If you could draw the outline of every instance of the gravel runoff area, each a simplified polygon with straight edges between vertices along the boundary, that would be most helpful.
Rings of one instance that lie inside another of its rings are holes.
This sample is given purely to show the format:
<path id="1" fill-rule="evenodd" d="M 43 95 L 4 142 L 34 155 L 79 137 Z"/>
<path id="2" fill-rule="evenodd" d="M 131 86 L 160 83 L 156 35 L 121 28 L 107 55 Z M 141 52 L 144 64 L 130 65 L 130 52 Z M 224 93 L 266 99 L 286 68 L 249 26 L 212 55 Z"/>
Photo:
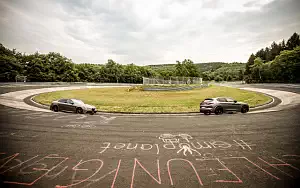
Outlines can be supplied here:
<path id="1" fill-rule="evenodd" d="M 71 87 L 73 86 L 69 87 L 57 87 L 51 88 L 33 89 L 11 92 L 0 95 L 0 104 L 11 107 L 21 109 L 31 110 L 34 111 L 51 112 L 50 110 L 38 108 L 27 104 L 23 101 L 25 98 L 30 96 L 35 95 L 42 93 L 56 91 L 79 89 L 92 88 L 97 88 L 120 87 L 129 87 L 127 86 L 76 86 Z M 300 95 L 292 92 L 274 90 L 270 89 L 247 88 L 246 87 L 242 88 L 240 89 L 242 89 L 264 93 L 278 98 L 282 101 L 280 104 L 275 107 L 273 107 L 268 109 L 255 111 L 249 113 L 258 113 L 263 112 L 278 111 L 295 105 L 300 104 Z"/>

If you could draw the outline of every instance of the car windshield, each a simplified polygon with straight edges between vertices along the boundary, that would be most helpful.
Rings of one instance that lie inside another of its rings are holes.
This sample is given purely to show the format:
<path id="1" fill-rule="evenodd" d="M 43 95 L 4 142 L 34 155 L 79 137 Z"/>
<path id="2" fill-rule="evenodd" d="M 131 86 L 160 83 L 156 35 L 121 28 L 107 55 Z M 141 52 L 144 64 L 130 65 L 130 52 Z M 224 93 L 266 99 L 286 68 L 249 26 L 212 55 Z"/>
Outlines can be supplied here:
<path id="1" fill-rule="evenodd" d="M 230 98 L 226 98 L 227 102 L 234 102 L 234 99 Z"/>
<path id="2" fill-rule="evenodd" d="M 80 100 L 76 99 L 72 99 L 73 102 L 79 104 L 84 104 L 84 102 Z"/>

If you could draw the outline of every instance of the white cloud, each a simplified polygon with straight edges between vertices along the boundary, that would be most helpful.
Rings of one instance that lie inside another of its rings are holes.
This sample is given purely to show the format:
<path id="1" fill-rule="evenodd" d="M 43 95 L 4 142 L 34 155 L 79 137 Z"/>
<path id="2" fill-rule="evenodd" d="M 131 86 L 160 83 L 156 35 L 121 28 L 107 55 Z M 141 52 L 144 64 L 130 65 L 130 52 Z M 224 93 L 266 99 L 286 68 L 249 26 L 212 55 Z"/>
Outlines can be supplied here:
<path id="1" fill-rule="evenodd" d="M 295 7 L 300 4 L 298 0 L 228 0 L 224 1 L 218 0 L 155 0 L 151 1 L 141 0 L 129 0 L 125 1 L 111 0 L 103 1 L 75 0 L 70 1 L 64 0 L 57 1 L 47 0 L 40 1 L 30 0 L 25 1 L 19 0 L 5 0 L 0 2 L 0 42 L 10 48 L 16 48 L 22 52 L 33 53 L 38 49 L 44 53 L 52 51 L 59 52 L 78 63 L 88 62 L 93 63 L 104 63 L 110 58 L 122 64 L 133 63 L 140 65 L 166 63 L 173 63 L 177 60 L 182 60 L 189 57 L 195 62 L 223 61 L 227 62 L 238 61 L 246 61 L 251 53 L 260 48 L 264 47 L 274 41 L 289 37 L 294 32 L 299 32 L 300 28 L 298 22 L 300 13 Z"/>

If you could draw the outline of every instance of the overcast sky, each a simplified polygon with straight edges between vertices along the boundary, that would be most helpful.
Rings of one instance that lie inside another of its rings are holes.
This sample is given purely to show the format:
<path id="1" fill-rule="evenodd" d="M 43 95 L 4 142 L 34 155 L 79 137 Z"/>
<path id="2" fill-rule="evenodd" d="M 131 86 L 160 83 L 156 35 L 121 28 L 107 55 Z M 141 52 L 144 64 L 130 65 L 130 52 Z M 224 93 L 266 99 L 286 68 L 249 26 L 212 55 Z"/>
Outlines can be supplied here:
<path id="1" fill-rule="evenodd" d="M 46 53 L 53 51 L 58 52 L 71 59 L 76 63 L 106 63 L 108 58 L 123 64 L 133 63 L 138 65 L 161 64 L 175 63 L 175 61 L 190 58 L 196 63 L 205 62 L 231 62 L 235 61 L 246 62 L 250 54 L 262 48 L 270 45 L 272 41 L 278 41 L 289 38 L 295 32 L 300 33 L 300 0 L 125 0 L 99 0 L 95 1 L 87 0 L 0 0 L 0 43 L 9 48 L 15 48 L 19 51 L 29 53 L 39 52 Z"/>

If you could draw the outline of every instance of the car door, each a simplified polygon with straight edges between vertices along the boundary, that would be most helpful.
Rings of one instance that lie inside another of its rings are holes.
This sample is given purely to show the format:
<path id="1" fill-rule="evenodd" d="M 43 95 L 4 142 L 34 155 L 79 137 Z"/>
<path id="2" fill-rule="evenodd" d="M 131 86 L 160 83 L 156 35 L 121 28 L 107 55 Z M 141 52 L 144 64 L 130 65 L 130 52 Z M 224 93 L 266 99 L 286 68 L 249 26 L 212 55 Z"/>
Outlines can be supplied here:
<path id="1" fill-rule="evenodd" d="M 228 106 L 227 103 L 226 98 L 217 98 L 218 103 L 219 104 L 217 105 L 222 107 L 224 111 L 227 111 Z"/>
<path id="2" fill-rule="evenodd" d="M 58 104 L 59 110 L 66 111 L 67 107 L 67 99 L 60 99 L 58 102 Z"/>
<path id="3" fill-rule="evenodd" d="M 226 98 L 227 103 L 228 111 L 238 111 L 239 105 L 240 104 L 236 103 L 234 99 L 230 98 Z"/>
<path id="4" fill-rule="evenodd" d="M 70 98 L 69 100 L 68 98 L 66 107 L 67 111 L 76 111 L 76 107 L 74 103 Z"/>

